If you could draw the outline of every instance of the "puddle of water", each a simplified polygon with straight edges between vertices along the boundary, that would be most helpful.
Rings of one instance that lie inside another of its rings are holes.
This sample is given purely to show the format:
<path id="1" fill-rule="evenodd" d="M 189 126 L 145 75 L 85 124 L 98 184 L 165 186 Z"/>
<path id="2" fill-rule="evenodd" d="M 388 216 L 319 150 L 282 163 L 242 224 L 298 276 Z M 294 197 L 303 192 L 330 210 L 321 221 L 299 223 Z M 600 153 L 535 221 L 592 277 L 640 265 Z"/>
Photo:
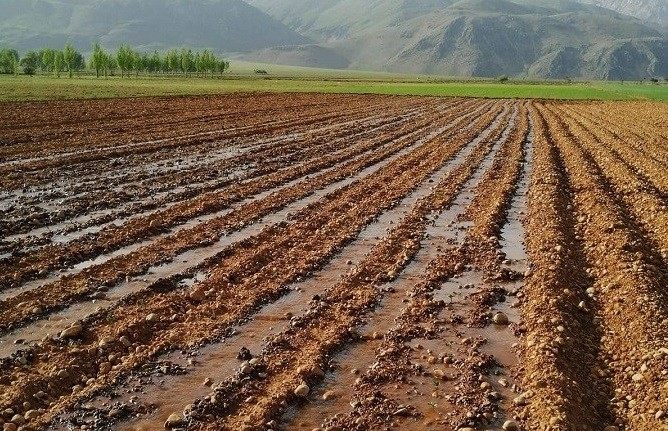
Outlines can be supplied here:
<path id="1" fill-rule="evenodd" d="M 511 268 L 521 273 L 525 272 L 528 266 L 528 258 L 524 241 L 525 235 L 525 231 L 521 220 L 527 211 L 527 197 L 533 159 L 532 149 L 532 142 L 533 136 L 531 132 L 525 145 L 525 157 L 522 174 L 508 213 L 508 222 L 502 227 L 500 245 L 506 257 L 510 262 Z"/>
<path id="2" fill-rule="evenodd" d="M 445 220 L 451 220 L 447 230 L 450 241 L 455 244 L 462 245 L 468 230 L 474 224 L 470 221 L 460 219 L 460 215 L 463 214 L 463 209 L 467 207 L 474 198 L 476 188 L 481 182 L 483 178 L 492 165 L 494 157 L 498 150 L 508 139 L 516 121 L 516 117 L 518 113 L 517 107 L 515 107 L 509 120 L 509 126 L 505 128 L 501 136 L 494 146 L 492 151 L 484 158 L 479 169 L 477 169 L 469 181 L 458 195 L 454 202 L 446 211 L 444 217 Z M 491 134 L 491 129 L 487 134 L 479 136 L 479 142 Z M 507 110 L 505 110 L 503 115 L 507 114 Z"/>
<path id="3" fill-rule="evenodd" d="M 444 430 L 444 424 L 451 423 L 450 416 L 454 410 L 454 404 L 450 401 L 450 396 L 457 393 L 456 381 L 437 379 L 433 377 L 432 372 L 439 370 L 451 377 L 457 376 L 458 370 L 451 365 L 443 363 L 443 358 L 459 344 L 458 334 L 453 332 L 443 333 L 439 340 L 414 340 L 408 343 L 411 347 L 411 362 L 422 367 L 424 374 L 411 376 L 407 382 L 397 383 L 390 383 L 382 387 L 382 392 L 399 404 L 410 406 L 415 409 L 417 416 L 405 418 L 398 417 L 399 429 L 411 431 L 436 430 Z M 448 350 L 442 351 L 444 345 L 448 346 Z"/>

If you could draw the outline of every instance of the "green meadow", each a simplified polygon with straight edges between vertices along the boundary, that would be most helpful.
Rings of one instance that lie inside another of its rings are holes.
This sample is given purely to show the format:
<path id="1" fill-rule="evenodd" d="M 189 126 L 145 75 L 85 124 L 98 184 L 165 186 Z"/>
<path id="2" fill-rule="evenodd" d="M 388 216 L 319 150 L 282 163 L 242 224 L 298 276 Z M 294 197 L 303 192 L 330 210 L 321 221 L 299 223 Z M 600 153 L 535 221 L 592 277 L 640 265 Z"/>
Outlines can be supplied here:
<path id="1" fill-rule="evenodd" d="M 283 66 L 271 66 L 237 62 L 224 77 L 207 78 L 195 77 L 146 76 L 124 78 L 119 77 L 97 78 L 87 75 L 70 78 L 65 77 L 8 75 L 0 76 L 0 101 L 12 101 L 133 97 L 201 95 L 221 94 L 233 92 L 311 92 L 431 96 L 450 96 L 496 98 L 530 98 L 572 100 L 649 100 L 668 101 L 668 87 L 665 83 L 611 82 L 544 82 L 484 80 L 473 79 L 467 80 L 421 75 L 404 75 L 384 73 L 317 69 Z M 253 72 L 259 68 L 267 71 L 267 75 L 259 75 Z"/>

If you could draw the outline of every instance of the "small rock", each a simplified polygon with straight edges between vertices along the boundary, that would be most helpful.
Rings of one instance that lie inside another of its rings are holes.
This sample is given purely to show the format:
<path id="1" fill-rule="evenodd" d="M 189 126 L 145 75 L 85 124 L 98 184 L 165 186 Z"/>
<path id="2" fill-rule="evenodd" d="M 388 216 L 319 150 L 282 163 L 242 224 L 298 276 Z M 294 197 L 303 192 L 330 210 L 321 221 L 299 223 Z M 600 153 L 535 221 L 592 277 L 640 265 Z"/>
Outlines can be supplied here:
<path id="1" fill-rule="evenodd" d="M 508 421 L 505 421 L 502 427 L 504 431 L 517 431 L 519 430 L 519 426 L 516 422 L 511 420 L 506 420 Z"/>
<path id="2" fill-rule="evenodd" d="M 619 429 L 618 427 L 613 425 L 609 425 L 604 428 L 603 431 L 619 431 Z"/>
<path id="3" fill-rule="evenodd" d="M 36 419 L 39 415 L 38 411 L 34 410 L 29 410 L 24 414 L 24 418 L 28 421 L 35 419 Z"/>
<path id="4" fill-rule="evenodd" d="M 397 410 L 392 414 L 395 416 L 408 416 L 409 412 L 409 410 L 408 409 L 404 407 Z"/>
<path id="5" fill-rule="evenodd" d="M 190 293 L 189 297 L 193 300 L 199 302 L 204 301 L 206 298 L 205 292 L 201 289 L 195 289 Z"/>
<path id="6" fill-rule="evenodd" d="M 249 360 L 253 358 L 253 357 L 249 349 L 245 347 L 242 347 L 239 352 L 237 356 L 238 359 L 241 360 Z"/>
<path id="7" fill-rule="evenodd" d="M 170 429 L 178 427 L 183 425 L 184 424 L 184 420 L 182 415 L 178 413 L 172 413 L 167 419 L 164 425 L 166 429 Z"/>
<path id="8" fill-rule="evenodd" d="M 106 348 L 113 344 L 114 340 L 114 338 L 110 337 L 103 337 L 99 342 L 99 344 L 98 344 L 100 348 Z"/>
<path id="9" fill-rule="evenodd" d="M 13 416 L 10 421 L 11 422 L 17 425 L 21 425 L 25 424 L 25 420 L 23 416 L 18 414 L 17 414 Z"/>
<path id="10" fill-rule="evenodd" d="M 109 373 L 112 369 L 112 364 L 109 362 L 105 362 L 101 364 L 100 365 L 99 374 L 103 375 Z"/>
<path id="11" fill-rule="evenodd" d="M 330 391 L 326 391 L 322 396 L 322 399 L 326 401 L 329 400 L 335 399 L 340 397 L 340 394 L 337 392 L 333 390 L 328 390 Z"/>
<path id="12" fill-rule="evenodd" d="M 294 390 L 294 394 L 299 397 L 307 397 L 310 392 L 310 388 L 306 383 L 302 383 Z"/>
<path id="13" fill-rule="evenodd" d="M 508 316 L 501 312 L 498 312 L 494 314 L 493 319 L 492 319 L 495 324 L 500 325 L 509 325 L 509 321 Z"/>
<path id="14" fill-rule="evenodd" d="M 438 369 L 437 369 L 433 371 L 432 374 L 435 378 L 442 380 L 448 380 L 448 377 L 444 370 Z"/>
<path id="15" fill-rule="evenodd" d="M 130 339 L 126 336 L 121 336 L 119 339 L 120 342 L 126 347 L 130 347 L 132 343 L 131 343 Z"/>
<path id="16" fill-rule="evenodd" d="M 64 339 L 72 338 L 76 338 L 77 337 L 82 333 L 83 329 L 82 325 L 74 323 L 71 327 L 70 327 L 66 329 L 61 332 L 60 337 Z"/>
<path id="17" fill-rule="evenodd" d="M 18 429 L 17 425 L 16 425 L 13 423 L 5 423 L 3 427 L 3 431 L 17 431 Z"/>
<path id="18" fill-rule="evenodd" d="M 246 363 L 242 364 L 241 369 L 240 368 L 241 373 L 245 375 L 250 374 L 253 372 L 253 368 L 248 362 L 244 362 Z"/>
<path id="19" fill-rule="evenodd" d="M 159 319 L 158 315 L 154 313 L 151 313 L 147 315 L 145 319 L 148 322 L 157 322 Z"/>
<path id="20" fill-rule="evenodd" d="M 644 376 L 642 374 L 638 373 L 634 374 L 633 373 L 632 379 L 634 382 L 638 382 L 642 380 L 643 380 Z"/>

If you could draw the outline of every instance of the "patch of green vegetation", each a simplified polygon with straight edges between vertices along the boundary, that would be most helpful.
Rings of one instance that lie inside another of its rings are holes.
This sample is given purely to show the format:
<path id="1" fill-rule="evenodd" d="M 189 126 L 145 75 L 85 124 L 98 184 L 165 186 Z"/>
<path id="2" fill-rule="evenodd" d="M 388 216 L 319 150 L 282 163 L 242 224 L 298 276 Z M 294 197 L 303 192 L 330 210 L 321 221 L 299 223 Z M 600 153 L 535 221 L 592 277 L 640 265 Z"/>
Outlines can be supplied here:
<path id="1" fill-rule="evenodd" d="M 414 81 L 403 80 L 399 77 L 373 78 L 364 75 L 356 77 L 352 74 L 338 77 L 280 78 L 271 75 L 256 77 L 239 75 L 222 78 L 148 77 L 130 78 L 111 77 L 99 79 L 87 76 L 72 79 L 41 76 L 0 76 L 0 101 L 10 101 L 101 98 L 220 94 L 232 92 L 299 92 L 356 93 L 399 95 L 482 97 L 487 98 L 530 98 L 584 100 L 616 100 L 647 99 L 668 101 L 668 84 L 617 83 L 541 83 L 474 81 L 438 81 L 434 80 Z"/>

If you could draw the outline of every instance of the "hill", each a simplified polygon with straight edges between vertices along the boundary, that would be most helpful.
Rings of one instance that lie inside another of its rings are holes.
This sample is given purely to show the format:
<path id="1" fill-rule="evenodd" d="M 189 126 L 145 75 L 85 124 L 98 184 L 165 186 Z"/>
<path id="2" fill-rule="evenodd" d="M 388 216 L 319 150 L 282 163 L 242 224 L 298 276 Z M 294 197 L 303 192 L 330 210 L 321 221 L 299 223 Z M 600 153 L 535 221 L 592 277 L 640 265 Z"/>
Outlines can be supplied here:
<path id="1" fill-rule="evenodd" d="M 639 18 L 646 21 L 658 24 L 660 28 L 668 29 L 668 2 L 664 0 L 585 0 L 586 2 L 614 10 L 621 13 Z"/>
<path id="2" fill-rule="evenodd" d="M 360 0 L 248 0 L 253 4 L 292 28 L 345 56 L 353 68 L 406 72 L 489 77 L 504 75 L 553 78 L 580 77 L 604 79 L 640 79 L 668 74 L 668 46 L 665 35 L 637 19 L 595 6 L 567 0 L 465 0 L 456 2 L 447 0 L 386 0 L 369 2 Z"/>
<path id="3" fill-rule="evenodd" d="M 642 79 L 668 76 L 668 43 L 666 34 L 636 18 L 581 1 L 604 3 L 611 8 L 615 0 L 246 0 L 33 0 L 3 0 L 3 12 L 0 16 L 0 43 L 23 50 L 48 46 L 62 46 L 67 40 L 86 50 L 95 40 L 112 49 L 125 41 L 142 50 L 188 46 L 198 49 L 209 48 L 242 60 L 305 66 L 464 76 L 497 77 L 502 75 L 536 78 Z M 662 0 L 632 0 L 649 8 L 660 8 Z"/>
<path id="4" fill-rule="evenodd" d="M 122 43 L 128 43 L 143 49 L 162 49 L 181 46 L 197 48 L 212 48 L 219 52 L 259 50 L 278 45 L 308 44 L 309 40 L 266 14 L 240 0 L 98 0 L 3 0 L 2 14 L 0 14 L 0 45 L 8 45 L 22 50 L 48 46 L 60 46 L 69 41 L 84 49 L 96 41 L 113 48 Z"/>

